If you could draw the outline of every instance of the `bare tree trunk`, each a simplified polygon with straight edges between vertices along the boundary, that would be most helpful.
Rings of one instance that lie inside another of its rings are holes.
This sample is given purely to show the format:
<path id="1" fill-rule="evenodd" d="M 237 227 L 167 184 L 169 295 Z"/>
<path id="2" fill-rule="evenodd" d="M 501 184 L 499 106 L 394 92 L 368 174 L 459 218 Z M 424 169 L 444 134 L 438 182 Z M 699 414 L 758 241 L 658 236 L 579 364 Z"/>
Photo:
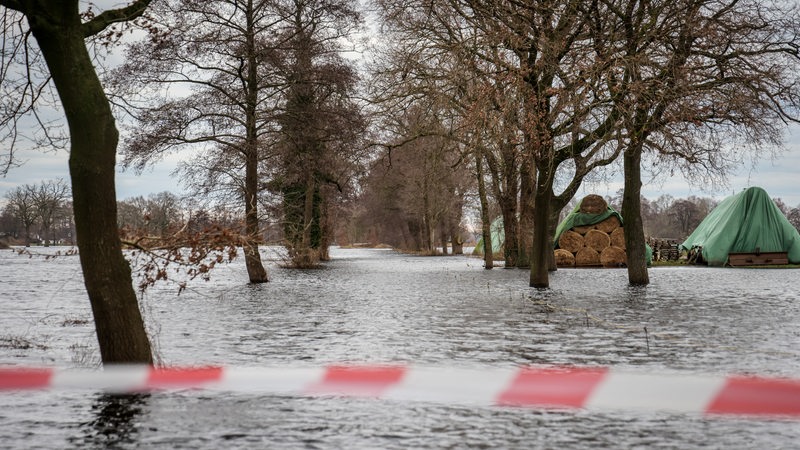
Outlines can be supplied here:
<path id="1" fill-rule="evenodd" d="M 449 228 L 445 222 L 441 222 L 439 226 L 439 239 L 441 244 L 442 250 L 442 255 L 449 255 L 447 239 L 448 238 L 447 231 Z"/>
<path id="2" fill-rule="evenodd" d="M 435 249 L 435 233 L 432 216 L 430 202 L 427 177 L 425 178 L 423 189 L 423 234 L 422 239 L 424 243 L 424 251 L 433 253 Z"/>
<path id="3" fill-rule="evenodd" d="M 536 186 L 537 174 L 533 160 L 522 165 L 520 172 L 521 185 L 520 186 L 520 211 L 518 236 L 519 248 L 519 255 L 517 263 L 517 268 L 526 268 L 531 266 L 531 252 L 533 248 L 534 229 L 535 223 L 534 215 L 538 215 L 535 208 L 534 186 Z"/>
<path id="4" fill-rule="evenodd" d="M 245 262 L 249 279 L 251 283 L 260 283 L 269 281 L 267 272 L 263 265 L 257 243 L 260 239 L 260 230 L 257 207 L 257 169 L 251 167 L 249 161 L 246 170 L 246 191 L 245 224 L 247 240 L 244 244 Z M 251 158 L 248 155 L 248 162 Z M 256 162 L 253 166 L 258 166 Z"/>
<path id="5" fill-rule="evenodd" d="M 269 281 L 267 272 L 263 265 L 257 243 L 261 240 L 258 213 L 258 157 L 259 150 L 256 126 L 256 116 L 258 96 L 258 80 L 256 51 L 255 46 L 255 29 L 252 4 L 247 9 L 246 55 L 248 60 L 246 106 L 245 178 L 245 216 L 247 241 L 244 245 L 245 261 L 249 279 L 251 283 L 260 283 Z"/>
<path id="6" fill-rule="evenodd" d="M 453 226 L 450 231 L 452 242 L 452 253 L 455 255 L 463 255 L 463 240 L 461 235 L 461 231 L 459 226 Z"/>
<path id="7" fill-rule="evenodd" d="M 302 249 L 306 251 L 310 250 L 312 245 L 311 233 L 314 222 L 314 200 L 315 188 L 312 176 L 308 176 L 306 180 L 303 215 Z"/>
<path id="8" fill-rule="evenodd" d="M 499 205 L 503 219 L 504 239 L 504 259 L 506 268 L 516 267 L 518 262 L 520 252 L 518 207 L 519 203 L 519 172 L 512 149 L 508 148 L 514 145 L 502 145 L 503 166 L 501 171 L 495 159 L 490 153 L 485 155 L 492 181 L 493 193 Z"/>
<path id="9" fill-rule="evenodd" d="M 85 44 L 76 0 L 67 5 L 51 6 L 63 11 L 49 11 L 44 7 L 36 11 L 28 11 L 29 24 L 39 44 L 59 94 L 69 126 L 71 141 L 69 164 L 77 240 L 84 280 L 92 308 L 101 356 L 103 363 L 153 363 L 151 348 L 132 283 L 130 268 L 123 255 L 118 233 L 115 182 L 116 153 L 118 134 L 108 100 L 97 76 Z M 74 15 L 63 10 L 75 8 Z"/>
<path id="10" fill-rule="evenodd" d="M 624 189 L 622 211 L 624 226 L 624 237 L 626 246 L 628 279 L 631 285 L 645 285 L 649 284 L 646 256 L 645 239 L 641 214 L 641 161 L 642 145 L 640 141 L 634 140 L 624 153 Z"/>
<path id="11" fill-rule="evenodd" d="M 519 259 L 519 246 L 518 229 L 519 225 L 517 215 L 517 204 L 514 198 L 512 202 L 510 198 L 505 201 L 500 202 L 501 212 L 503 219 L 504 237 L 504 251 L 505 267 L 508 268 L 516 267 Z M 516 198 L 516 191 L 514 195 Z"/>
<path id="12" fill-rule="evenodd" d="M 482 231 L 482 236 L 484 247 L 484 268 L 488 270 L 493 268 L 493 261 L 491 231 L 491 224 L 489 214 L 489 207 L 483 170 L 483 161 L 480 153 L 476 151 L 476 166 L 478 182 L 479 198 L 481 209 Z"/>
<path id="13" fill-rule="evenodd" d="M 319 220 L 320 228 L 320 241 L 318 251 L 318 256 L 321 261 L 329 261 L 330 259 L 329 249 L 332 240 L 333 228 L 332 220 L 330 213 L 331 209 L 330 202 L 331 194 L 324 192 L 321 188 L 320 197 L 320 206 L 319 204 L 320 214 Z"/>
<path id="14" fill-rule="evenodd" d="M 261 239 L 257 205 L 258 177 L 258 162 L 257 145 L 253 141 L 248 147 L 246 156 L 245 179 L 245 228 L 247 240 L 244 244 L 245 262 L 249 279 L 251 283 L 260 283 L 269 281 L 267 272 L 263 265 L 258 247 L 258 242 Z M 255 135 L 253 139 L 255 142 Z"/>
<path id="15" fill-rule="evenodd" d="M 455 255 L 463 255 L 463 240 L 460 225 L 463 213 L 463 201 L 459 200 L 454 208 L 453 214 L 450 218 L 449 223 L 449 231 L 452 247 L 452 253 Z"/>
<path id="16" fill-rule="evenodd" d="M 545 288 L 549 287 L 549 273 L 550 261 L 553 256 L 552 239 L 550 232 L 550 209 L 552 201 L 553 175 L 549 167 L 539 168 L 538 179 L 536 186 L 534 210 L 535 214 L 533 230 L 533 242 L 531 254 L 530 281 L 530 287 Z"/>

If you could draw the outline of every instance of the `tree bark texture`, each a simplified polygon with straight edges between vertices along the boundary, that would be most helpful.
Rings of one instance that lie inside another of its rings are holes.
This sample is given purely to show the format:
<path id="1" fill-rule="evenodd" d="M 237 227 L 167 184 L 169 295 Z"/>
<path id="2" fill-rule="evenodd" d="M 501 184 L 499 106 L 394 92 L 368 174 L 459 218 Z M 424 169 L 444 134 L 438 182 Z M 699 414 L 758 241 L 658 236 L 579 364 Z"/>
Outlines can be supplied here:
<path id="1" fill-rule="evenodd" d="M 521 268 L 527 268 L 531 267 L 531 252 L 533 247 L 535 204 L 534 190 L 537 178 L 535 166 L 533 162 L 527 162 L 520 168 L 520 192 L 518 232 L 518 257 L 516 267 Z"/>
<path id="2" fill-rule="evenodd" d="M 247 241 L 244 246 L 246 266 L 250 283 L 261 283 L 269 281 L 268 274 L 263 265 L 257 243 L 261 240 L 258 212 L 258 172 L 259 152 L 258 137 L 256 128 L 259 78 L 257 69 L 258 63 L 256 55 L 255 32 L 255 22 L 251 3 L 247 9 L 247 29 L 245 42 L 247 59 L 247 84 L 245 113 L 246 118 L 245 167 L 245 184 L 244 188 L 245 206 L 245 214 Z"/>
<path id="3" fill-rule="evenodd" d="M 38 8 L 26 12 L 32 32 L 38 42 L 60 97 L 68 123 L 71 140 L 69 163 L 77 241 L 85 284 L 92 308 L 101 356 L 103 363 L 153 363 L 151 348 L 132 283 L 130 268 L 123 255 L 118 233 L 115 182 L 116 153 L 118 134 L 108 100 L 97 76 L 84 41 L 84 33 L 78 12 L 78 1 L 52 2 L 52 8 Z"/>
<path id="4" fill-rule="evenodd" d="M 534 198 L 534 209 L 533 240 L 531 254 L 530 279 L 530 286 L 538 288 L 549 288 L 549 273 L 550 261 L 553 256 L 552 238 L 549 232 L 550 228 L 550 208 L 552 203 L 553 173 L 546 160 L 538 170 L 538 176 Z"/>
<path id="5" fill-rule="evenodd" d="M 492 182 L 492 189 L 501 211 L 503 219 L 504 237 L 504 256 L 506 268 L 516 267 L 520 253 L 519 234 L 519 217 L 518 213 L 519 197 L 519 170 L 513 146 L 503 144 L 501 155 L 502 165 L 498 164 L 496 158 L 488 151 L 485 156 Z"/>
<path id="6" fill-rule="evenodd" d="M 482 236 L 484 247 L 484 268 L 488 270 L 493 268 L 492 242 L 491 235 L 491 223 L 489 215 L 489 206 L 486 189 L 483 168 L 483 159 L 480 153 L 476 152 L 476 168 L 477 172 L 479 196 L 482 225 Z"/>
<path id="7" fill-rule="evenodd" d="M 641 214 L 641 165 L 642 143 L 634 139 L 625 151 L 623 156 L 624 166 L 624 189 L 622 211 L 624 226 L 624 233 L 627 255 L 627 268 L 630 285 L 649 285 L 649 278 L 646 259 L 645 239 Z"/>

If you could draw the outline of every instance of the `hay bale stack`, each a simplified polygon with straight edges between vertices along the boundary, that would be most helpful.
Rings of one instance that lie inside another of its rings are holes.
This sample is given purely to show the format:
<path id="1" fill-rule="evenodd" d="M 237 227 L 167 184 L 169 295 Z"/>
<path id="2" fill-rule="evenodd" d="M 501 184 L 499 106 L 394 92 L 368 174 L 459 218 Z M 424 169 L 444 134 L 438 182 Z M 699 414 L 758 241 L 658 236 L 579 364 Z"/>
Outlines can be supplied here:
<path id="1" fill-rule="evenodd" d="M 572 228 L 572 230 L 582 235 L 584 235 L 589 231 L 593 229 L 595 229 L 595 225 L 588 225 L 584 226 L 577 226 Z"/>
<path id="2" fill-rule="evenodd" d="M 593 249 L 598 252 L 602 252 L 605 248 L 609 247 L 611 243 L 609 235 L 602 231 L 598 230 L 589 230 L 584 237 L 584 245 Z"/>
<path id="3" fill-rule="evenodd" d="M 600 261 L 603 267 L 624 267 L 627 262 L 627 258 L 625 250 L 619 247 L 615 246 L 609 246 L 603 250 L 600 254 Z"/>
<path id="4" fill-rule="evenodd" d="M 586 214 L 598 214 L 602 213 L 606 211 L 608 206 L 607 202 L 601 196 L 594 194 L 589 194 L 581 200 L 580 208 L 580 212 Z"/>
<path id="5" fill-rule="evenodd" d="M 578 233 L 571 230 L 567 230 L 560 235 L 558 242 L 558 246 L 562 249 L 566 250 L 572 253 L 576 253 L 585 246 L 584 241 L 584 237 Z"/>
<path id="6" fill-rule="evenodd" d="M 606 219 L 596 224 L 596 229 L 604 232 L 605 233 L 610 234 L 622 225 L 619 220 L 614 214 Z"/>
<path id="7" fill-rule="evenodd" d="M 593 266 L 616 267 L 624 267 L 627 263 L 627 255 L 625 250 L 624 231 L 620 218 L 615 214 L 595 224 L 574 226 L 569 230 L 563 232 L 558 240 L 559 249 L 555 253 L 557 267 L 589 267 Z M 578 211 L 583 214 L 594 215 L 600 215 L 610 211 L 606 200 L 601 196 L 594 194 L 589 194 L 582 199 Z M 598 218 L 589 216 L 581 219 L 596 220 Z"/>
<path id="8" fill-rule="evenodd" d="M 626 250 L 626 246 L 624 236 L 624 228 L 620 227 L 611 232 L 610 236 L 611 242 L 611 246 L 619 247 L 623 250 Z"/>
<path id="9" fill-rule="evenodd" d="M 573 253 L 567 250 L 563 249 L 556 249 L 554 254 L 557 267 L 575 267 L 575 257 Z"/>
<path id="10" fill-rule="evenodd" d="M 592 248 L 588 247 L 582 247 L 575 255 L 575 260 L 576 266 L 596 266 L 600 265 L 600 253 Z"/>

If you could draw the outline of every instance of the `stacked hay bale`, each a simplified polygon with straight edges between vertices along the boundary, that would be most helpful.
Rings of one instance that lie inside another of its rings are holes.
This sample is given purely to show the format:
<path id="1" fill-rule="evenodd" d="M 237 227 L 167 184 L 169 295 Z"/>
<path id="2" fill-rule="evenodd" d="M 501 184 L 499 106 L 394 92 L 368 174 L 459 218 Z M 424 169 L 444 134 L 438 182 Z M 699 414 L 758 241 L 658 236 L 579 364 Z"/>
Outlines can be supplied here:
<path id="1" fill-rule="evenodd" d="M 558 239 L 558 247 L 555 251 L 555 259 L 558 267 L 585 267 L 589 266 L 622 267 L 626 265 L 627 259 L 625 248 L 623 227 L 615 214 L 596 224 L 577 226 L 563 232 Z M 606 211 L 608 207 L 607 203 L 601 196 L 592 194 L 585 197 L 581 202 L 579 213 L 597 215 Z"/>

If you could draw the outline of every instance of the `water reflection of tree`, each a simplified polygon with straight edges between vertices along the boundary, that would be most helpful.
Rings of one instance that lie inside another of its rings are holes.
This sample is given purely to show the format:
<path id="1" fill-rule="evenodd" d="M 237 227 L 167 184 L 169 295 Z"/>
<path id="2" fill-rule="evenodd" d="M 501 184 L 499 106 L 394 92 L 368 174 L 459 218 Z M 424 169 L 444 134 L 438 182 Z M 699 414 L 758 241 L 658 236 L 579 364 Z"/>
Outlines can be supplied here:
<path id="1" fill-rule="evenodd" d="M 136 419 L 142 414 L 150 394 L 101 394 L 95 401 L 92 406 L 93 419 L 81 424 L 82 435 L 80 444 L 94 448 L 115 448 L 121 445 L 136 443 L 139 431 Z"/>

